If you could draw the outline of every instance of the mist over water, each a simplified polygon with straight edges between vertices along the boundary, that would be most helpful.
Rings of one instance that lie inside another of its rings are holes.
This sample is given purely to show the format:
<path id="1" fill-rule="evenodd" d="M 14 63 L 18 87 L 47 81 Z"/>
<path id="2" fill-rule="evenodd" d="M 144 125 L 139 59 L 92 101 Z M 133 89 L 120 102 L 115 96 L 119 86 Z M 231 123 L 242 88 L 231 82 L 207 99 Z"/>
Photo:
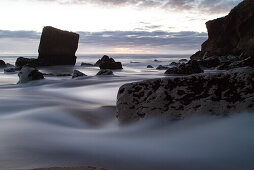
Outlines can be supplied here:
<path id="1" fill-rule="evenodd" d="M 155 119 L 143 121 L 124 126 L 119 124 L 115 116 L 116 110 L 115 106 L 117 93 L 120 86 L 126 83 L 153 78 L 164 77 L 164 71 L 158 71 L 154 69 L 145 69 L 148 64 L 155 66 L 168 64 L 172 61 L 178 61 L 178 57 L 160 56 L 113 57 L 118 61 L 122 61 L 124 65 L 124 70 L 114 72 L 114 76 L 94 76 L 99 70 L 95 67 L 79 67 L 81 62 L 93 63 L 101 57 L 85 56 L 79 58 L 76 68 L 89 76 L 73 80 L 69 77 L 57 77 L 47 76 L 45 80 L 36 81 L 21 85 L 17 85 L 18 78 L 16 74 L 4 74 L 1 68 L 0 73 L 0 169 L 20 169 L 57 166 L 84 166 L 88 165 L 107 168 L 111 170 L 151 170 L 158 169 L 162 170 L 177 169 L 254 169 L 254 134 L 254 113 L 241 113 L 227 117 L 205 116 L 193 117 L 180 121 L 170 122 L 159 119 Z M 73 67 L 47 67 L 40 70 L 48 73 L 57 72 L 72 73 Z M 16 58 L 10 58 L 9 62 L 14 63 Z M 155 57 L 162 62 L 154 62 Z M 139 63 L 130 63 L 130 61 L 137 62 Z"/>

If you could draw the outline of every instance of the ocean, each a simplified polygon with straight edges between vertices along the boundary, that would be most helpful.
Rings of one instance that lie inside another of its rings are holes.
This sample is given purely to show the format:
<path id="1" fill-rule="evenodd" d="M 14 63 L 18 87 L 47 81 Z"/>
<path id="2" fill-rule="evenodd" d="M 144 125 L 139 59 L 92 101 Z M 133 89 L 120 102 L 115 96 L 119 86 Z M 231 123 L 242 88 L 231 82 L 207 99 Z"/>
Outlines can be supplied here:
<path id="1" fill-rule="evenodd" d="M 123 70 L 114 71 L 114 76 L 95 76 L 100 69 L 96 67 L 80 67 L 81 62 L 94 63 L 103 55 L 80 55 L 75 67 L 64 66 L 52 67 L 43 67 L 39 70 L 44 73 L 72 73 L 75 68 L 89 76 L 79 78 L 46 76 L 44 80 L 30 82 L 25 84 L 17 84 L 18 80 L 17 73 L 4 73 L 3 69 L 0 69 L 0 169 L 25 169 L 58 166 L 93 166 L 106 168 L 110 170 L 156 170 L 219 169 L 223 170 L 228 169 L 254 169 L 253 159 L 254 155 L 254 115 L 250 113 L 243 113 L 230 116 L 225 118 L 213 116 L 198 116 L 179 121 L 171 122 L 160 119 L 154 119 L 142 121 L 127 125 L 119 124 L 116 117 L 116 98 L 119 87 L 124 84 L 148 79 L 165 77 L 164 70 L 156 70 L 157 65 L 165 65 L 183 58 L 189 59 L 189 55 L 111 55 L 115 60 L 123 63 Z M 13 64 L 18 56 L 0 56 L 1 59 L 8 63 Z M 155 69 L 147 69 L 146 65 L 153 65 Z"/>

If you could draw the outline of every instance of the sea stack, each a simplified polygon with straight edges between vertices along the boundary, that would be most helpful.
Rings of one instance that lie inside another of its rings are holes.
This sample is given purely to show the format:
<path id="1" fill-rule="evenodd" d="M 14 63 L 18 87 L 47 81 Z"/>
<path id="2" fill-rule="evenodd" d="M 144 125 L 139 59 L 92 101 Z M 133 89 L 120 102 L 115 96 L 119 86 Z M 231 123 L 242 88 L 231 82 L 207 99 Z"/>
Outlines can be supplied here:
<path id="1" fill-rule="evenodd" d="M 48 27 L 44 27 L 41 37 L 39 48 L 38 53 L 39 51 L 39 56 L 38 58 L 40 67 L 41 66 L 45 66 L 64 65 L 75 65 L 76 61 L 76 57 L 75 54 L 78 48 L 79 34 L 73 33 L 74 32 L 63 31 L 59 29 L 57 29 L 53 27 L 47 26 Z"/>

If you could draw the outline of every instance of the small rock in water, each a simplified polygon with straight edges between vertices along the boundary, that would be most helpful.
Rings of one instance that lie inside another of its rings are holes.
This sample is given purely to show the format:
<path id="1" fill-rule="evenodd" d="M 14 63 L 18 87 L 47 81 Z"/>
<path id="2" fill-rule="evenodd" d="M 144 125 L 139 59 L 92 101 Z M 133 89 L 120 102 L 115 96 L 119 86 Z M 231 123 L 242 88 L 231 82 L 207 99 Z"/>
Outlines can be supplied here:
<path id="1" fill-rule="evenodd" d="M 16 68 L 14 67 L 9 67 L 11 68 L 6 68 L 5 67 L 4 72 L 10 73 L 11 72 L 15 72 L 16 70 Z"/>
<path id="2" fill-rule="evenodd" d="M 77 70 L 74 70 L 72 78 L 82 77 L 83 76 L 87 76 L 87 75 Z"/>
<path id="3" fill-rule="evenodd" d="M 71 74 L 56 74 L 55 76 L 59 77 L 63 77 L 72 76 Z"/>
<path id="4" fill-rule="evenodd" d="M 170 67 L 160 65 L 155 69 L 160 70 L 166 70 Z"/>
<path id="5" fill-rule="evenodd" d="M 147 68 L 155 68 L 153 66 L 149 65 L 148 64 Z"/>
<path id="6" fill-rule="evenodd" d="M 0 60 L 0 67 L 6 67 L 6 63 L 2 60 Z"/>
<path id="7" fill-rule="evenodd" d="M 101 70 L 96 74 L 99 75 L 113 75 L 113 72 L 111 70 L 107 69 L 103 70 Z"/>
<path id="8" fill-rule="evenodd" d="M 106 55 L 105 54 L 102 58 L 97 61 L 95 65 L 100 67 L 100 69 L 122 69 L 122 65 L 121 62 L 114 62 L 116 61 L 112 58 L 110 58 Z"/>
<path id="9" fill-rule="evenodd" d="M 81 66 L 84 67 L 94 67 L 96 65 L 89 63 L 83 63 L 82 61 Z"/>
<path id="10" fill-rule="evenodd" d="M 28 65 L 32 67 L 38 67 L 38 59 L 28 58 L 21 57 L 17 58 L 17 59 L 15 63 L 16 68 L 20 70 L 23 66 Z"/>
<path id="11" fill-rule="evenodd" d="M 39 80 L 44 79 L 44 77 L 42 73 L 37 70 L 37 69 L 32 67 L 24 66 L 18 74 L 19 78 L 19 80 L 18 84 L 25 83 L 30 82 L 28 81 Z"/>

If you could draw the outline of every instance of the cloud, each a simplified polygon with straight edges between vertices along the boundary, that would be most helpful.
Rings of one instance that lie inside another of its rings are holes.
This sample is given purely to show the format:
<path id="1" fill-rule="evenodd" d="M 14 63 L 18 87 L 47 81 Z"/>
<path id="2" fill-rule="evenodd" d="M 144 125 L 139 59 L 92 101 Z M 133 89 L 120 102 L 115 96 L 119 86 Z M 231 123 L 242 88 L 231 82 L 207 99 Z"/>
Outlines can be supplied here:
<path id="1" fill-rule="evenodd" d="M 125 48 L 148 47 L 153 49 L 164 47 L 181 50 L 199 49 L 202 42 L 204 42 L 207 38 L 207 34 L 205 33 L 191 32 L 187 31 L 181 32 L 174 32 L 156 31 L 152 32 L 142 31 L 105 31 L 101 32 L 78 32 L 80 35 L 80 44 L 89 46 L 112 47 Z M 27 39 L 40 40 L 40 33 L 33 31 L 12 31 L 0 30 L 0 39 L 4 39 L 8 38 L 15 39 Z"/>
<path id="2" fill-rule="evenodd" d="M 166 9 L 183 10 L 195 10 L 205 12 L 227 12 L 243 0 L 123 0 L 125 1 L 119 0 L 36 0 L 38 1 L 53 2 L 57 2 L 63 4 L 87 4 L 89 3 L 107 6 L 124 6 L 129 5 L 137 7 L 153 7 Z"/>

